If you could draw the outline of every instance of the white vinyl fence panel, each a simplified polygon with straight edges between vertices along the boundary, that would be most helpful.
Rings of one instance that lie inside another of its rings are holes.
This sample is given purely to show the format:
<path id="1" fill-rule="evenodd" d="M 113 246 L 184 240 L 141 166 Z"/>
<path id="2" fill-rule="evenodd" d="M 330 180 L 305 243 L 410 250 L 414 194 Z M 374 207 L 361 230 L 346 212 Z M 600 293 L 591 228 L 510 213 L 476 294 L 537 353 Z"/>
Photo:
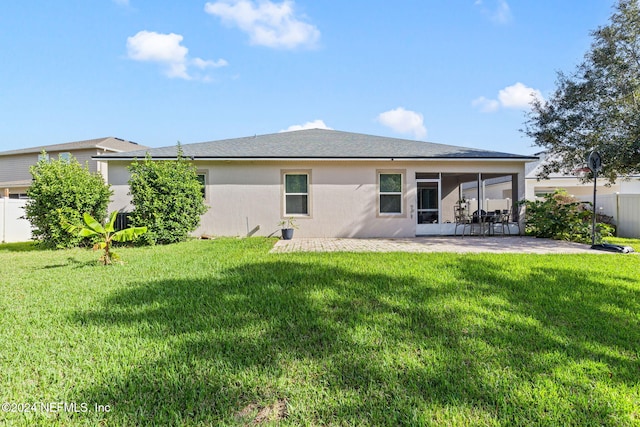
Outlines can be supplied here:
<path id="1" fill-rule="evenodd" d="M 603 195 L 596 195 L 596 208 L 599 213 L 613 217 L 613 222 L 617 227 L 617 236 L 629 238 L 640 238 L 640 194 L 605 194 Z M 580 200 L 592 202 L 594 198 L 590 197 L 579 197 Z"/>
<path id="2" fill-rule="evenodd" d="M 2 243 L 30 241 L 31 237 L 31 232 L 32 228 L 30 222 L 24 218 L 25 213 L 24 208 L 26 204 L 27 200 L 21 199 L 0 198 L 0 242 Z"/>

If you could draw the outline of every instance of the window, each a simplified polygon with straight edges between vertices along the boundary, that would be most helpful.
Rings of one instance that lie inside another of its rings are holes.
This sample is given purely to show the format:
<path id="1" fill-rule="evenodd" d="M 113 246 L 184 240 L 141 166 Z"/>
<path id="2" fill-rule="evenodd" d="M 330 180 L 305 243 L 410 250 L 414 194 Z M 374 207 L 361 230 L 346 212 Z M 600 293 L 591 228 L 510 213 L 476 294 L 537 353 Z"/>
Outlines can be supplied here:
<path id="1" fill-rule="evenodd" d="M 284 215 L 309 215 L 309 173 L 284 173 Z"/>
<path id="2" fill-rule="evenodd" d="M 42 153 L 38 155 L 38 161 L 44 161 L 48 162 L 49 160 L 49 154 L 47 153 L 42 154 Z"/>
<path id="3" fill-rule="evenodd" d="M 197 172 L 197 179 L 201 186 L 201 190 L 202 198 L 206 200 L 206 193 L 207 173 L 205 172 Z"/>
<path id="4" fill-rule="evenodd" d="M 70 162 L 71 158 L 71 153 L 69 152 L 58 153 L 58 159 L 61 161 L 68 162 L 66 163 Z"/>
<path id="5" fill-rule="evenodd" d="M 401 215 L 403 212 L 403 175 L 400 173 L 379 173 L 379 213 L 382 215 Z"/>

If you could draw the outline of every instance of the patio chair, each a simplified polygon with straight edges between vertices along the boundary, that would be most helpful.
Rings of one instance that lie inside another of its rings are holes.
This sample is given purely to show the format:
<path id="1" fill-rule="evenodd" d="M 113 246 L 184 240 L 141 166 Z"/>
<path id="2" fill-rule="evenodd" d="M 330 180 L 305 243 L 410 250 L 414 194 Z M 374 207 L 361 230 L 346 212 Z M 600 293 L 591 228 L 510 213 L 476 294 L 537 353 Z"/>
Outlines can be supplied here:
<path id="1" fill-rule="evenodd" d="M 478 235 L 483 236 L 490 234 L 491 230 L 491 219 L 485 210 L 481 209 L 482 210 L 477 210 L 473 212 L 472 217 L 472 227 L 476 226 L 475 227 L 479 229 Z"/>
<path id="2" fill-rule="evenodd" d="M 500 234 L 500 235 L 504 236 L 508 233 L 510 236 L 509 219 L 509 210 L 507 209 L 502 210 L 496 209 L 492 215 L 492 220 L 490 224 L 491 229 L 490 230 L 492 235 Z"/>
<path id="3" fill-rule="evenodd" d="M 473 224 L 471 215 L 469 215 L 468 207 L 461 205 L 454 205 L 454 217 L 455 223 L 454 236 L 458 235 L 457 234 L 458 226 L 462 226 L 462 233 L 461 235 L 464 239 L 465 230 L 469 229 L 469 235 L 471 235 Z"/>
<path id="4" fill-rule="evenodd" d="M 512 225 L 518 228 L 518 236 L 522 237 L 522 231 L 520 223 L 522 212 L 522 205 L 515 203 L 515 210 L 513 204 L 507 213 L 506 218 L 506 227 L 510 236 L 512 234 L 511 229 Z"/>

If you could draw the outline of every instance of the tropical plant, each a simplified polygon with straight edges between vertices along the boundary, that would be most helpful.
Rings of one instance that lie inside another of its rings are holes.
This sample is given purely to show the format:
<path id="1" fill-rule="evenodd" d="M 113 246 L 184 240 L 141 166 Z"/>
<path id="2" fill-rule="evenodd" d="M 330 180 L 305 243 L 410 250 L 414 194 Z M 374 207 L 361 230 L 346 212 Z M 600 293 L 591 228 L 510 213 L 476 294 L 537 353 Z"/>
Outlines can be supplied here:
<path id="1" fill-rule="evenodd" d="M 289 217 L 280 221 L 279 226 L 283 229 L 298 229 L 298 226 L 296 222 L 294 217 Z"/>
<path id="2" fill-rule="evenodd" d="M 115 229 L 115 223 L 118 211 L 114 211 L 110 215 L 109 219 L 103 227 L 97 220 L 87 213 L 83 214 L 84 225 L 74 225 L 67 222 L 66 227 L 67 231 L 80 237 L 98 237 L 99 241 L 93 247 L 94 250 L 103 250 L 103 253 L 99 260 L 104 265 L 112 264 L 113 261 L 119 261 L 119 256 L 111 250 L 112 246 L 112 242 L 127 242 L 135 240 L 137 237 L 147 232 L 147 227 L 131 227 L 117 231 Z"/>
<path id="3" fill-rule="evenodd" d="M 30 168 L 33 179 L 27 193 L 29 199 L 25 207 L 26 217 L 31 223 L 34 229 L 32 234 L 39 244 L 51 248 L 65 248 L 77 246 L 85 239 L 79 236 L 66 233 L 63 224 L 66 221 L 73 223 L 81 222 L 81 212 L 86 212 L 95 217 L 101 218 L 106 216 L 108 203 L 112 192 L 109 186 L 100 174 L 90 172 L 87 165 L 83 166 L 72 156 L 68 158 L 49 159 L 43 150 L 40 162 Z"/>

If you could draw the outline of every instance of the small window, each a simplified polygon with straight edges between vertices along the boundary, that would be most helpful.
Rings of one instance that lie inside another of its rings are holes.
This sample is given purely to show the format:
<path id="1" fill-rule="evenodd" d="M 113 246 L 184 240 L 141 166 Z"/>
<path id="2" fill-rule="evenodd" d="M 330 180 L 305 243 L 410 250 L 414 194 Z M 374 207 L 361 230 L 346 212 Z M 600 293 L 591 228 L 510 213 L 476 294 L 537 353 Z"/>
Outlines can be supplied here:
<path id="1" fill-rule="evenodd" d="M 403 181 L 401 173 L 379 173 L 379 213 L 383 215 L 399 215 L 403 213 Z"/>
<path id="2" fill-rule="evenodd" d="M 202 198 L 206 200 L 206 192 L 207 174 L 203 172 L 198 172 L 197 175 L 197 179 L 201 186 L 201 190 Z"/>
<path id="3" fill-rule="evenodd" d="M 47 153 L 42 154 L 42 153 L 38 155 L 38 161 L 43 161 L 48 162 L 49 160 L 49 154 Z"/>
<path id="4" fill-rule="evenodd" d="M 285 204 L 284 215 L 309 215 L 309 174 L 287 173 L 284 176 L 284 200 Z"/>
<path id="5" fill-rule="evenodd" d="M 71 153 L 68 152 L 58 153 L 58 158 L 61 162 L 62 161 L 69 163 L 71 159 Z"/>

